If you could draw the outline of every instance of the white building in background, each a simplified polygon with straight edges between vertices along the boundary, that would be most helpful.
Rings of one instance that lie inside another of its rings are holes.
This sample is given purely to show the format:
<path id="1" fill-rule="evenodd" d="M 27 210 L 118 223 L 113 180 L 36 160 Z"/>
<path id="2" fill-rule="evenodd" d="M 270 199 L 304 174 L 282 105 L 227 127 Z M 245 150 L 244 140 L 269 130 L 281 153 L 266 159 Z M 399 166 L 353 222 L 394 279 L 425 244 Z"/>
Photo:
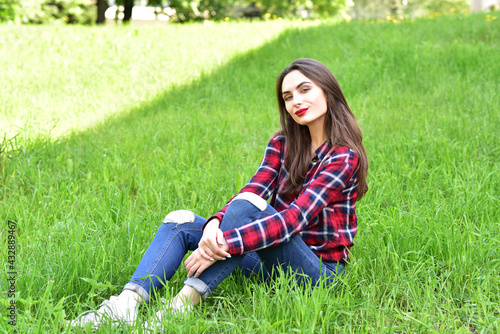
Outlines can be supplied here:
<path id="1" fill-rule="evenodd" d="M 136 1 L 134 6 L 132 10 L 132 20 L 139 21 L 155 21 L 155 20 L 168 22 L 170 20 L 170 16 L 175 14 L 175 10 L 168 8 L 157 7 L 147 6 L 147 0 Z M 105 15 L 106 20 L 122 20 L 124 16 L 124 6 L 116 6 L 115 0 L 109 0 L 108 3 L 110 7 L 106 10 Z"/>
<path id="2" fill-rule="evenodd" d="M 470 10 L 473 11 L 484 11 L 496 9 L 496 10 L 500 9 L 500 0 L 471 0 Z"/>

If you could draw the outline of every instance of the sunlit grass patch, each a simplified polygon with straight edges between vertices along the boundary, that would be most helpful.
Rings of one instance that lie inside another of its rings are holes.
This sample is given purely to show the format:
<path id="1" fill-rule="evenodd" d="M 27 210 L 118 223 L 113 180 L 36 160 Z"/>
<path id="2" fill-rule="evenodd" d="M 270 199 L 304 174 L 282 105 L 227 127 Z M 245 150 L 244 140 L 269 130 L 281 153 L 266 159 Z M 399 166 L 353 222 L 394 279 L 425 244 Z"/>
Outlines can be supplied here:
<path id="1" fill-rule="evenodd" d="M 102 27 L 64 26 L 0 26 L 0 65 L 2 69 L 2 93 L 0 97 L 0 115 L 1 133 L 9 138 L 19 133 L 24 137 L 35 137 L 39 134 L 47 134 L 54 138 L 74 130 L 82 130 L 98 124 L 110 117 L 135 107 L 174 87 L 188 84 L 199 79 L 202 74 L 209 74 L 235 56 L 257 47 L 277 37 L 290 23 L 265 22 L 232 24 L 147 26 L 131 27 L 110 26 Z"/>

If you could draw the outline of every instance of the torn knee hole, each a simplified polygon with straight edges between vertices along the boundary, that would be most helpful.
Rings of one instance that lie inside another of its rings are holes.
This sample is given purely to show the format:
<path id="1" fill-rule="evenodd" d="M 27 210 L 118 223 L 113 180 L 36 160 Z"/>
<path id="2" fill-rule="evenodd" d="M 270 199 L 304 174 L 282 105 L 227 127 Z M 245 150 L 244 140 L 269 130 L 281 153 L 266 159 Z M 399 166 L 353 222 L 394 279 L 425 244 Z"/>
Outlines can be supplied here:
<path id="1" fill-rule="evenodd" d="M 248 192 L 244 192 L 239 194 L 232 200 L 245 200 L 249 202 L 259 209 L 261 211 L 265 211 L 267 207 L 267 203 L 264 199 L 257 195 L 253 193 Z"/>
<path id="2" fill-rule="evenodd" d="M 173 223 L 180 224 L 189 223 L 193 223 L 195 219 L 195 216 L 193 212 L 188 210 L 179 210 L 171 212 L 164 218 L 163 223 Z"/>

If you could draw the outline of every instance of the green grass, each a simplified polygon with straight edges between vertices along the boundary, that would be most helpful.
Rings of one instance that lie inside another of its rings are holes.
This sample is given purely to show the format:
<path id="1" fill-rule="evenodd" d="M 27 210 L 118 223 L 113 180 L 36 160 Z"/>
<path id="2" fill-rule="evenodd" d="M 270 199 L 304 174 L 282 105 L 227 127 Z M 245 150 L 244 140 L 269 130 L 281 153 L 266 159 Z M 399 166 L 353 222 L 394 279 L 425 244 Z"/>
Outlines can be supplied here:
<path id="1" fill-rule="evenodd" d="M 0 26 L 0 64 L 2 79 L 0 99 L 2 142 L 0 200 L 1 239 L 7 240 L 7 220 L 17 220 L 17 332 L 65 332 L 65 322 L 119 292 L 130 277 L 165 214 L 176 209 L 191 209 L 206 217 L 219 209 L 246 181 L 256 169 L 268 138 L 279 128 L 274 93 L 275 78 L 284 67 L 297 57 L 312 57 L 324 62 L 335 74 L 363 130 L 370 161 L 369 193 L 358 205 L 359 229 L 352 252 L 352 260 L 338 285 L 318 290 L 296 288 L 288 276 L 266 286 L 234 275 L 224 282 L 204 305 L 191 314 L 168 322 L 169 332 L 304 333 L 360 332 L 373 333 L 496 333 L 500 331 L 500 153 L 499 130 L 500 118 L 500 67 L 498 63 L 500 28 L 498 21 L 487 21 L 484 15 L 454 16 L 395 24 L 362 22 L 323 24 L 274 23 L 86 28 L 82 27 L 24 27 Z M 181 270 L 163 292 L 168 297 L 180 287 L 186 271 Z M 156 300 L 140 315 L 143 320 L 159 308 Z M 0 330 L 9 331 L 6 314 L 2 309 Z M 1 249 L 3 260 L 7 255 L 6 240 Z M 7 278 L 3 269 L 1 277 L 2 291 Z M 120 332 L 112 328 L 102 328 L 99 332 Z M 0 295 L 0 302 L 9 302 L 5 294 Z"/>

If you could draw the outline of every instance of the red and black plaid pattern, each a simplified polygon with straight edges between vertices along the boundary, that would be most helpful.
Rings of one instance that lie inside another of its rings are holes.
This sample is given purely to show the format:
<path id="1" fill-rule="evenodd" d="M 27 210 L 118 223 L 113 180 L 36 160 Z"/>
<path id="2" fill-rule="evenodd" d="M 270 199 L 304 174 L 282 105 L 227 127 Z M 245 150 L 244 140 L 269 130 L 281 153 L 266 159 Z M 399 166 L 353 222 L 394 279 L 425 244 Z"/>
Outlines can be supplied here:
<path id="1" fill-rule="evenodd" d="M 306 176 L 303 189 L 298 196 L 284 196 L 278 192 L 274 206 L 278 213 L 242 226 L 236 229 L 224 232 L 231 254 L 243 254 L 287 242 L 296 235 L 300 235 L 304 242 L 320 257 L 325 261 L 347 261 L 348 252 L 353 243 L 353 239 L 357 231 L 357 220 L 355 209 L 357 194 L 357 180 L 358 158 L 356 153 L 347 147 L 333 148 L 328 141 L 316 150 L 316 157 L 312 160 Z M 276 133 L 270 140 L 261 163 L 256 173 L 240 192 L 252 192 L 266 200 L 271 197 L 277 185 L 282 183 L 288 174 L 284 164 L 285 136 Z M 222 219 L 230 200 L 223 209 L 213 216 Z"/>

